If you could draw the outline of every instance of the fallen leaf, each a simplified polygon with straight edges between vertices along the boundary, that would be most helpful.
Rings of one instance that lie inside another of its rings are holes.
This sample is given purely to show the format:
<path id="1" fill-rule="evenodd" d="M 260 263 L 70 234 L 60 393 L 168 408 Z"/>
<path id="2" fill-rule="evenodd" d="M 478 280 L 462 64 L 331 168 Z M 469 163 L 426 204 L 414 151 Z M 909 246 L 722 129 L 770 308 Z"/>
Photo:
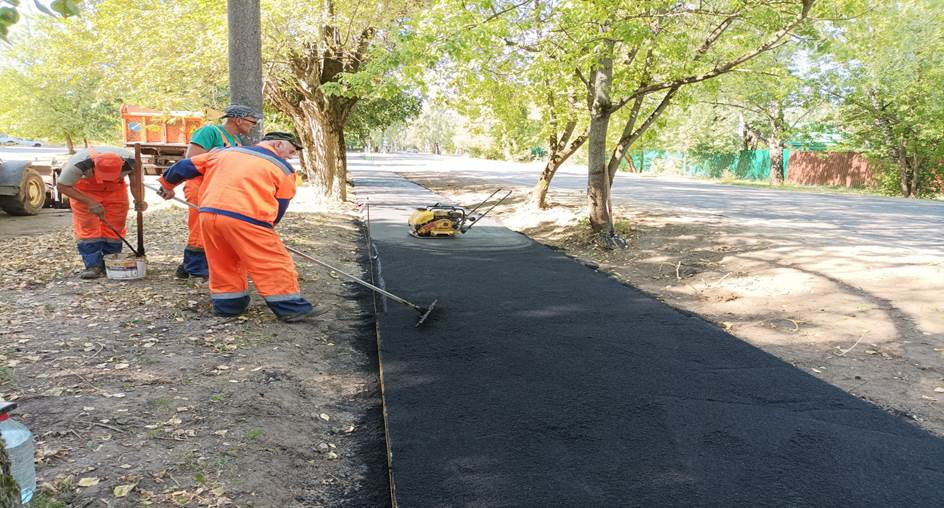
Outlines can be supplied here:
<path id="1" fill-rule="evenodd" d="M 327 422 L 328 421 L 330 421 L 330 416 L 325 413 L 321 413 L 319 416 L 319 418 Z"/>
<path id="2" fill-rule="evenodd" d="M 114 497 L 125 497 L 137 486 L 136 482 L 135 484 L 121 485 L 114 487 Z"/>
<path id="3" fill-rule="evenodd" d="M 100 479 L 95 477 L 84 477 L 78 481 L 77 485 L 81 487 L 89 487 L 97 485 L 100 481 Z"/>
<path id="4" fill-rule="evenodd" d="M 330 460 L 334 460 L 338 458 L 338 455 L 334 452 L 332 451 L 327 454 L 327 459 Z"/>
<path id="5" fill-rule="evenodd" d="M 120 370 L 125 369 L 129 367 L 129 364 L 125 363 L 120 363 L 118 364 L 117 364 L 113 367 L 117 370 Z"/>

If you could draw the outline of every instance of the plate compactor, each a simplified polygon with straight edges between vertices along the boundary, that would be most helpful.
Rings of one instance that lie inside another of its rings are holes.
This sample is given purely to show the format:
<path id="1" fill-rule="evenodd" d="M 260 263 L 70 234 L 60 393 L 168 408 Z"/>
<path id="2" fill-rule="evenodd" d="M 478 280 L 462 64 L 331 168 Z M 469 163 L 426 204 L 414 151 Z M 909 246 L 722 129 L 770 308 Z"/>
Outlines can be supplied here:
<path id="1" fill-rule="evenodd" d="M 410 235 L 419 238 L 449 238 L 456 237 L 467 232 L 474 225 L 511 194 L 510 190 L 484 212 L 475 216 L 475 212 L 503 189 L 499 188 L 470 211 L 462 207 L 442 204 L 438 203 L 421 208 L 417 208 L 411 215 L 408 221 Z"/>

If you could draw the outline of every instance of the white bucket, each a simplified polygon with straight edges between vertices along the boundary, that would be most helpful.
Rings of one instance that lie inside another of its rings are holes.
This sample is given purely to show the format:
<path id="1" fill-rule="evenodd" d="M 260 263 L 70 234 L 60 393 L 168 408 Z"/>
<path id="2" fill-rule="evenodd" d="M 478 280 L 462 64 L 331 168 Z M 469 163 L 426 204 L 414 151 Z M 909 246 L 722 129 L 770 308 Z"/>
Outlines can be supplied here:
<path id="1" fill-rule="evenodd" d="M 147 261 L 145 257 L 137 257 L 132 253 L 120 253 L 116 254 L 109 254 L 104 256 L 106 274 L 108 279 L 127 280 L 140 279 L 146 276 Z"/>

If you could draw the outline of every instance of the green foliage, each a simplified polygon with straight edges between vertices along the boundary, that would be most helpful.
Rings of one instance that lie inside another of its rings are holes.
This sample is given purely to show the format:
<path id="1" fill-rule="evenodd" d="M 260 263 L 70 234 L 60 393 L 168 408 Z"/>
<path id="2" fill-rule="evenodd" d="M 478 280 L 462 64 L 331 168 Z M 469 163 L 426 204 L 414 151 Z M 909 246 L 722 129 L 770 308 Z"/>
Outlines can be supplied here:
<path id="1" fill-rule="evenodd" d="M 698 87 L 701 94 L 716 94 L 724 85 L 710 80 L 738 67 L 725 65 L 734 62 L 745 63 L 788 26 L 799 35 L 810 36 L 809 26 L 796 22 L 801 16 L 801 2 L 733 2 L 722 0 L 698 3 L 698 9 L 687 3 L 660 1 L 627 2 L 616 0 L 570 3 L 518 2 L 513 0 L 463 1 L 445 1 L 427 13 L 423 26 L 437 35 L 424 37 L 442 57 L 441 73 L 448 76 L 448 88 L 459 92 L 450 101 L 461 112 L 470 117 L 491 119 L 494 123 L 491 138 L 514 147 L 514 140 L 544 143 L 572 120 L 578 121 L 578 132 L 588 123 L 588 93 L 592 91 L 591 75 L 605 57 L 614 61 L 611 92 L 614 126 L 628 126 L 629 130 L 613 129 L 609 132 L 610 145 L 633 133 L 629 143 L 654 140 L 647 129 L 665 127 L 672 123 L 661 120 L 659 105 L 673 81 L 686 80 L 670 100 L 675 103 L 695 102 L 685 94 L 685 86 L 704 80 Z M 810 17 L 833 16 L 862 6 L 859 0 L 816 3 Z M 741 88 L 750 89 L 750 82 L 744 79 Z M 780 93 L 773 85 L 763 90 Z M 638 112 L 631 111 L 638 97 Z"/>
<path id="2" fill-rule="evenodd" d="M 375 3 L 354 1 L 333 1 L 330 5 L 314 2 L 298 2 L 291 0 L 264 0 L 262 4 L 264 28 L 263 48 L 264 60 L 271 62 L 267 72 L 271 75 L 297 78 L 287 63 L 320 47 L 325 58 L 333 58 L 357 70 L 332 73 L 326 67 L 319 73 L 300 77 L 314 81 L 306 85 L 318 87 L 324 95 L 359 99 L 394 98 L 401 90 L 402 76 L 398 71 L 408 62 L 420 59 L 418 50 L 410 54 L 400 49 L 402 42 L 410 38 L 412 30 L 410 23 L 413 15 L 425 2 L 408 0 Z"/>
<path id="3" fill-rule="evenodd" d="M 7 40 L 9 33 L 9 29 L 20 20 L 19 5 L 19 0 L 0 0 L 0 39 Z M 50 3 L 48 7 L 41 1 L 36 0 L 33 4 L 43 12 L 51 16 L 58 14 L 63 17 L 68 17 L 78 15 L 80 11 L 81 0 L 55 0 Z"/>
<path id="4" fill-rule="evenodd" d="M 435 153 L 453 152 L 456 148 L 455 141 L 459 126 L 462 122 L 459 116 L 454 112 L 434 103 L 427 103 L 422 112 L 410 126 L 405 135 L 406 142 L 424 151 Z"/>
<path id="5" fill-rule="evenodd" d="M 400 92 L 391 98 L 374 98 L 360 101 L 355 104 L 345 126 L 345 137 L 348 142 L 356 146 L 365 146 L 373 144 L 371 139 L 373 135 L 384 131 L 394 124 L 405 122 L 419 115 L 422 109 L 420 99 L 404 91 Z"/>
<path id="6" fill-rule="evenodd" d="M 944 4 L 934 0 L 909 0 L 877 3 L 867 16 L 830 28 L 835 42 L 829 47 L 828 62 L 832 63 L 822 75 L 823 85 L 835 97 L 839 108 L 834 120 L 846 136 L 847 146 L 889 163 L 877 166 L 883 170 L 879 181 L 888 193 L 927 195 L 942 191 L 931 184 L 944 180 L 942 166 L 944 159 L 944 62 Z M 917 170 L 917 189 L 902 189 L 902 177 L 911 182 Z"/>
<path id="7" fill-rule="evenodd" d="M 143 0 L 131 3 L 120 0 L 102 0 L 89 5 L 79 18 L 57 19 L 46 16 L 36 17 L 30 31 L 11 38 L 11 45 L 3 49 L 4 63 L 0 68 L 0 95 L 11 98 L 0 103 L 0 129 L 31 137 L 63 139 L 66 135 L 77 141 L 83 139 L 116 142 L 120 137 L 119 107 L 126 103 L 167 110 L 199 110 L 207 106 L 221 109 L 227 101 L 226 64 L 225 4 L 186 0 L 170 3 L 158 0 Z"/>
<path id="8" fill-rule="evenodd" d="M 572 69 L 562 68 L 550 53 L 538 50 L 538 46 L 554 37 L 539 17 L 552 13 L 544 3 L 520 5 L 505 1 L 467 3 L 456 1 L 441 2 L 426 13 L 418 39 L 429 42 L 428 53 L 437 55 L 441 62 L 436 68 L 433 83 L 443 91 L 442 100 L 463 116 L 473 119 L 462 143 L 466 152 L 504 159 L 530 159 L 535 146 L 547 150 L 550 136 L 558 136 L 570 120 L 584 122 L 575 129 L 579 132 L 585 124 L 579 108 L 580 84 Z M 487 147 L 480 144 L 484 140 L 496 146 Z"/>

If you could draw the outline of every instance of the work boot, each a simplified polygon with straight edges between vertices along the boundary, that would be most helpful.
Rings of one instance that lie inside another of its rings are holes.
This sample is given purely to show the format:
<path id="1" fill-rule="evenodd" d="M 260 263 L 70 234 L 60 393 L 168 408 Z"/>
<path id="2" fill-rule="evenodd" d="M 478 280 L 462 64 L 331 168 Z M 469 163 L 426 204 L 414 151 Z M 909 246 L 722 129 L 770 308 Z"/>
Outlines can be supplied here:
<path id="1" fill-rule="evenodd" d="M 303 322 L 311 318 L 319 316 L 325 312 L 325 309 L 313 306 L 311 310 L 304 312 L 283 315 L 277 317 L 282 321 L 288 323 L 294 323 Z"/>
<path id="2" fill-rule="evenodd" d="M 79 278 L 87 280 L 96 279 L 101 277 L 105 275 L 105 270 L 103 266 L 93 266 L 86 269 L 80 273 Z"/>
<path id="3" fill-rule="evenodd" d="M 185 265 L 181 263 L 176 269 L 175 276 L 180 279 L 186 279 L 190 277 L 190 275 L 186 270 L 184 266 Z"/>

